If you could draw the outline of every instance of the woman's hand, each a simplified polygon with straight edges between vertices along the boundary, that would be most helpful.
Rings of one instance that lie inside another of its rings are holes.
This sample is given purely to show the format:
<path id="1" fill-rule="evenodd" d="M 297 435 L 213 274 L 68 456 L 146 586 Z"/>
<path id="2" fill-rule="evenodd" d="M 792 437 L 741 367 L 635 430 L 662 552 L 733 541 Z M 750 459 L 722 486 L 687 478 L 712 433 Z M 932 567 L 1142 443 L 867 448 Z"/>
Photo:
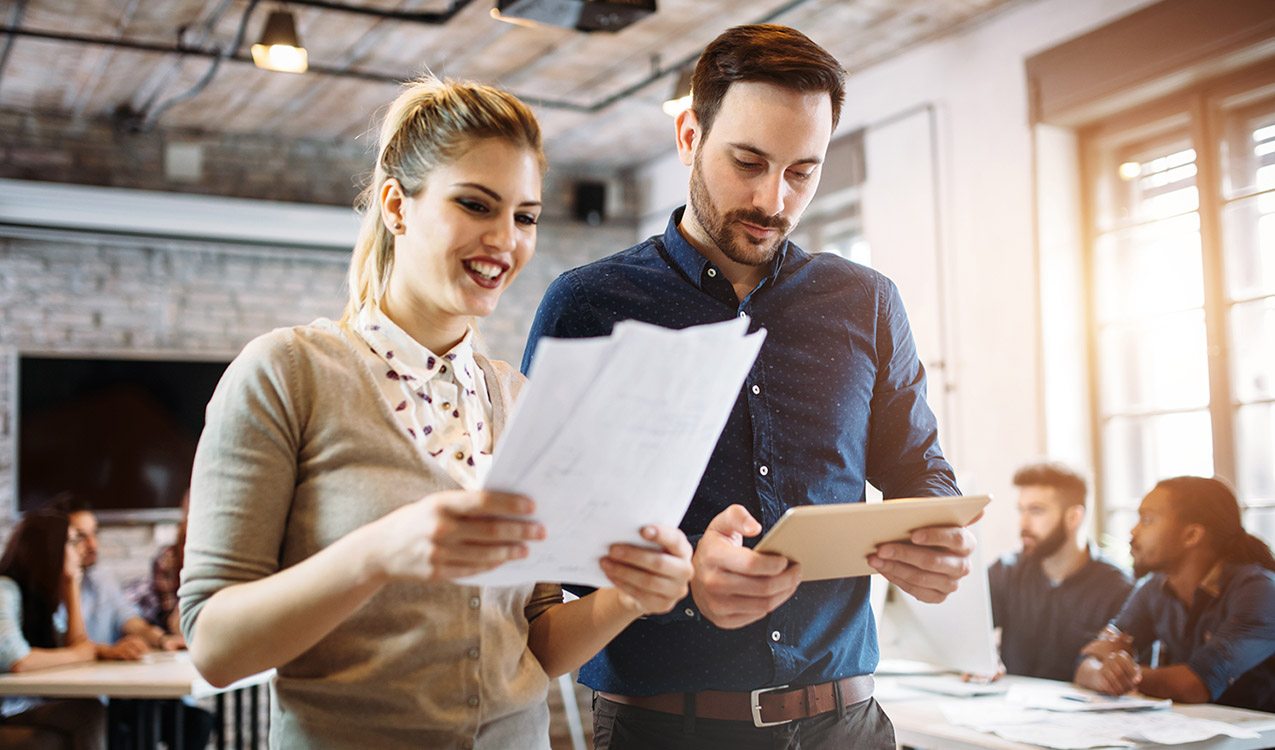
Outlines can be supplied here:
<path id="1" fill-rule="evenodd" d="M 486 572 L 507 561 L 526 557 L 529 551 L 525 542 L 546 538 L 544 526 L 528 517 L 534 510 L 534 502 L 522 496 L 496 492 L 445 491 L 429 495 L 384 517 L 373 523 L 374 564 L 388 580 L 416 580 L 439 582 Z"/>
<path id="2" fill-rule="evenodd" d="M 654 549 L 625 544 L 612 544 L 608 556 L 599 560 L 603 571 L 615 586 L 622 606 L 638 615 L 665 614 L 687 595 L 689 583 L 693 575 L 692 558 L 693 551 L 683 532 L 673 527 L 649 525 L 641 529 L 641 537 L 661 547 Z"/>

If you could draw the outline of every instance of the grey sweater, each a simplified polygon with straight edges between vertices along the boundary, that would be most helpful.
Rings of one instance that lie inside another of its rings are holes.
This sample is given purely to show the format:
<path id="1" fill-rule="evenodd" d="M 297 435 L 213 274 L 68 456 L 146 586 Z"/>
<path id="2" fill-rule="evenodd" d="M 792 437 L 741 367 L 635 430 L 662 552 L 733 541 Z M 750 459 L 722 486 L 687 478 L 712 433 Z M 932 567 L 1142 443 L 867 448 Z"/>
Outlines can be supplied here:
<path id="1" fill-rule="evenodd" d="M 437 463 L 423 457 L 394 417 L 356 347 L 365 346 L 357 333 L 325 319 L 311 325 L 274 331 L 250 342 L 227 370 L 210 402 L 194 463 L 190 517 L 180 597 L 182 628 L 189 639 L 204 602 L 222 588 L 264 577 L 303 560 L 357 528 L 430 493 L 459 487 Z M 279 669 L 273 688 L 271 748 L 548 748 L 547 676 L 527 647 L 528 620 L 562 597 L 557 586 L 481 587 L 442 584 L 393 583 L 386 586 L 319 643 Z M 509 365 L 478 356 L 493 403 L 493 436 L 498 438 L 523 378 Z"/>

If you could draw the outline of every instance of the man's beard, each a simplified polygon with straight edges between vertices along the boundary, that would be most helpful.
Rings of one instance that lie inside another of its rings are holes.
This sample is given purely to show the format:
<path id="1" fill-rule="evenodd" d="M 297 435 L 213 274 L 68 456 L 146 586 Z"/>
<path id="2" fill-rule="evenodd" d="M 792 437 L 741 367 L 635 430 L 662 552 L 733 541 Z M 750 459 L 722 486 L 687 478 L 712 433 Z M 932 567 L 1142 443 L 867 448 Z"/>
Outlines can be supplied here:
<path id="1" fill-rule="evenodd" d="M 1165 570 L 1167 566 L 1163 562 L 1157 562 L 1153 560 L 1149 560 L 1144 556 L 1135 556 L 1133 559 L 1133 568 L 1135 580 L 1139 579 L 1148 574 Z"/>
<path id="2" fill-rule="evenodd" d="M 689 195 L 692 210 L 708 237 L 725 256 L 734 262 L 750 266 L 760 266 L 770 263 L 786 240 L 793 227 L 788 220 L 781 216 L 769 216 L 756 209 L 735 209 L 722 216 L 710 195 L 703 178 L 699 151 L 693 161 Z M 731 226 L 741 221 L 760 227 L 779 230 L 773 237 L 760 240 L 745 232 L 731 232 Z"/>
<path id="3" fill-rule="evenodd" d="M 1038 561 L 1043 560 L 1051 556 L 1063 547 L 1069 537 L 1065 524 L 1060 521 L 1052 530 L 1029 551 L 1025 549 L 1024 553 L 1028 558 Z"/>

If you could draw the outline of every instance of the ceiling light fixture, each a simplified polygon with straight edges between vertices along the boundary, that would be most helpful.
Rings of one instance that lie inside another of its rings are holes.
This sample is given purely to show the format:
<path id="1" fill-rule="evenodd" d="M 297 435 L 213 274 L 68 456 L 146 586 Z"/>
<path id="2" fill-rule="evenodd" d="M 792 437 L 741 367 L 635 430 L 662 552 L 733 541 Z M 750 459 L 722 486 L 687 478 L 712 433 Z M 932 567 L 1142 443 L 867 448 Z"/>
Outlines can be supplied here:
<path id="1" fill-rule="evenodd" d="M 603 31 L 618 31 L 656 12 L 656 0 L 498 0 L 491 16 L 502 21 L 523 25 L 528 23 L 569 28 L 584 32 Z"/>
<path id="2" fill-rule="evenodd" d="M 662 104 L 663 110 L 667 115 L 675 118 L 683 111 L 691 107 L 692 103 L 692 95 L 691 86 L 694 68 L 685 68 L 679 76 L 671 97 Z"/>
<path id="3" fill-rule="evenodd" d="M 293 14 L 286 10 L 275 10 L 270 13 L 259 42 L 251 47 L 254 64 L 260 68 L 282 72 L 302 73 L 306 71 L 308 66 L 306 49 L 302 46 L 297 33 Z"/>

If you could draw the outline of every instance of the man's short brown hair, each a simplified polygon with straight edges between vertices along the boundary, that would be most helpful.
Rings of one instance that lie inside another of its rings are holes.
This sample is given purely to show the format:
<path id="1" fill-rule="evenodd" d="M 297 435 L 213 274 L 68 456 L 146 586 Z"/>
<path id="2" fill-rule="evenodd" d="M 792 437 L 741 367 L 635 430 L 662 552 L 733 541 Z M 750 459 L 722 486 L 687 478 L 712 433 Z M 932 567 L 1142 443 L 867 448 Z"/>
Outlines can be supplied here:
<path id="1" fill-rule="evenodd" d="M 1024 466 L 1014 473 L 1013 482 L 1016 487 L 1039 486 L 1055 489 L 1065 508 L 1074 505 L 1086 505 L 1087 483 L 1083 476 L 1070 467 L 1058 462 L 1040 462 Z"/>
<path id="2" fill-rule="evenodd" d="M 692 109 L 701 128 L 701 137 L 707 136 L 728 89 L 734 82 L 761 82 L 801 92 L 827 92 L 832 103 L 832 126 L 834 131 L 838 123 L 845 94 L 844 87 L 845 71 L 834 57 L 799 31 L 786 26 L 765 24 L 733 27 L 724 32 L 709 44 L 699 59 L 692 78 Z"/>

